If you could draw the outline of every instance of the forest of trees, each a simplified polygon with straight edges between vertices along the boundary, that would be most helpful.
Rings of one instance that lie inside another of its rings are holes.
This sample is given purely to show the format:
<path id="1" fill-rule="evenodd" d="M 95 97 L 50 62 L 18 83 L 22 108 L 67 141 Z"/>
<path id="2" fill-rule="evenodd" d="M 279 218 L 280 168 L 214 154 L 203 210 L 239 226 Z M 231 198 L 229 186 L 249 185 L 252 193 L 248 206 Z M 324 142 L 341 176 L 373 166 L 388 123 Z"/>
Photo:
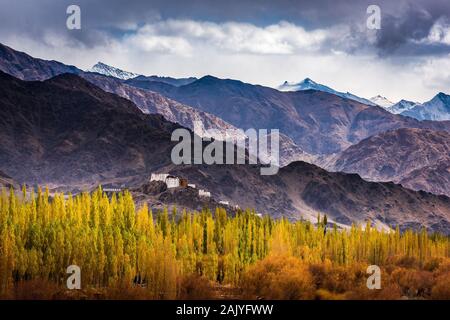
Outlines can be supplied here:
<path id="1" fill-rule="evenodd" d="M 321 218 L 317 224 L 303 221 L 291 222 L 285 219 L 273 220 L 268 216 L 260 217 L 249 210 L 239 212 L 231 218 L 223 208 L 193 213 L 173 210 L 153 213 L 145 206 L 136 209 L 131 193 L 125 192 L 108 196 L 100 189 L 92 193 L 83 193 L 75 196 L 59 194 L 50 197 L 48 190 L 29 193 L 25 189 L 21 192 L 3 190 L 0 196 L 0 297 L 13 298 L 19 287 L 37 281 L 59 288 L 64 288 L 67 279 L 66 268 L 70 265 L 79 265 L 82 272 L 82 288 L 133 288 L 145 293 L 144 298 L 169 299 L 198 297 L 199 288 L 212 295 L 212 286 L 238 288 L 241 296 L 252 298 L 261 297 L 286 299 L 341 298 L 372 298 L 364 289 L 367 265 L 378 264 L 387 275 L 383 279 L 383 285 L 389 293 L 398 291 L 398 295 L 387 297 L 396 298 L 410 294 L 421 296 L 450 298 L 450 251 L 450 238 L 440 235 L 408 231 L 400 233 L 398 229 L 392 232 L 379 231 L 367 224 L 343 230 L 327 226 Z M 352 291 L 352 287 L 358 287 L 358 291 Z"/>

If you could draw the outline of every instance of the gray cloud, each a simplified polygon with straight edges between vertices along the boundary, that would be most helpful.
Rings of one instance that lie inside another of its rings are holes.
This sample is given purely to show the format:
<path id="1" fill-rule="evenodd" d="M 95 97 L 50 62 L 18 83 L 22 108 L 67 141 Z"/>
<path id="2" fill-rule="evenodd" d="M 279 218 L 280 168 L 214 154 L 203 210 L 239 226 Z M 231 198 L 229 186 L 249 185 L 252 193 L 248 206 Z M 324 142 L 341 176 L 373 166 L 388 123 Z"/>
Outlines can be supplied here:
<path id="1" fill-rule="evenodd" d="M 446 44 L 429 43 L 424 40 L 428 37 L 433 26 L 442 18 L 450 18 L 450 4 L 443 5 L 443 1 L 428 1 L 424 2 L 409 2 L 405 3 L 395 12 L 387 12 L 383 11 L 382 22 L 382 27 L 377 34 L 376 47 L 382 56 L 391 55 L 393 54 L 410 56 L 415 55 L 424 55 L 428 54 L 432 55 L 441 54 L 445 54 L 450 52 L 450 46 Z"/>
<path id="2" fill-rule="evenodd" d="M 340 39 L 330 42 L 330 47 L 339 43 L 339 48 L 331 48 L 345 51 L 351 54 L 372 49 L 382 56 L 399 55 L 434 55 L 450 53 L 450 49 L 448 45 L 419 42 L 427 37 L 434 24 L 443 17 L 450 19 L 450 5 L 447 0 L 409 0 L 389 1 L 357 0 L 353 1 L 343 0 L 230 0 L 226 1 L 206 0 L 177 1 L 171 0 L 100 0 L 96 1 L 86 0 L 0 0 L 0 37 L 5 37 L 11 33 L 30 36 L 34 39 L 44 39 L 50 33 L 72 38 L 72 44 L 90 47 L 104 44 L 108 39 L 105 34 L 111 37 L 120 37 L 128 29 L 136 25 L 151 24 L 161 20 L 173 19 L 203 21 L 221 23 L 230 21 L 250 23 L 261 28 L 284 20 L 309 30 L 329 28 L 338 25 L 346 25 L 352 30 L 352 34 Z M 369 4 L 378 4 L 382 11 L 382 29 L 377 32 L 375 43 L 367 40 L 367 30 L 361 29 L 367 17 L 366 9 Z M 66 9 L 69 4 L 79 4 L 82 9 L 83 29 L 78 32 L 69 32 L 65 29 Z"/>
<path id="3" fill-rule="evenodd" d="M 293 82 L 309 76 L 342 91 L 348 90 L 365 97 L 383 94 L 392 100 L 403 98 L 422 101 L 430 98 L 438 91 L 448 92 L 450 75 L 441 65 L 447 66 L 450 59 L 450 3 L 446 0 L 269 0 L 126 0 L 0 0 L 0 42 L 41 58 L 58 60 L 84 68 L 89 68 L 99 60 L 137 73 L 177 76 L 199 76 L 210 74 L 226 78 L 237 78 L 248 82 L 277 86 L 285 80 Z M 78 31 L 66 30 L 66 7 L 71 4 L 79 4 L 82 10 L 82 29 Z M 366 29 L 366 10 L 369 4 L 379 4 L 382 15 L 381 30 L 375 31 Z"/>

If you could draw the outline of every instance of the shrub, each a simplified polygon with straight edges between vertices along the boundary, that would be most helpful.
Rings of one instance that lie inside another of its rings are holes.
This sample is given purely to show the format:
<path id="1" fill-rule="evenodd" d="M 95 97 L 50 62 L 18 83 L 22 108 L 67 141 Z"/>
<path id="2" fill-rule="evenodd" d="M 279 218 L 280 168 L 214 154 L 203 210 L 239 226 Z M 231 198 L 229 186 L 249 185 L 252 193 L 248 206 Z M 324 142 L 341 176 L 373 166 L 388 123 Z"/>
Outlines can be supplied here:
<path id="1" fill-rule="evenodd" d="M 278 300 L 283 299 L 288 300 L 311 299 L 314 297 L 315 287 L 312 276 L 307 266 L 303 262 L 296 258 L 291 256 L 280 256 L 270 256 L 258 262 L 253 266 L 249 268 L 244 276 L 242 285 L 245 297 L 252 298 L 274 299 Z"/>
<path id="2" fill-rule="evenodd" d="M 191 276 L 186 276 L 181 280 L 180 285 L 179 294 L 179 298 L 183 300 L 201 300 L 214 299 L 216 295 L 215 294 L 214 288 L 212 284 L 209 280 L 204 277 L 196 275 L 189 275 Z"/>
<path id="3" fill-rule="evenodd" d="M 437 278 L 435 286 L 432 288 L 431 297 L 432 299 L 441 300 L 450 300 L 450 272 L 444 274 Z"/>
<path id="4" fill-rule="evenodd" d="M 433 287 L 435 281 L 431 272 L 427 271 L 408 269 L 403 268 L 399 268 L 394 270 L 391 275 L 393 282 L 397 284 L 401 289 L 403 295 L 414 298 L 425 298 L 430 296 L 432 287 Z"/>

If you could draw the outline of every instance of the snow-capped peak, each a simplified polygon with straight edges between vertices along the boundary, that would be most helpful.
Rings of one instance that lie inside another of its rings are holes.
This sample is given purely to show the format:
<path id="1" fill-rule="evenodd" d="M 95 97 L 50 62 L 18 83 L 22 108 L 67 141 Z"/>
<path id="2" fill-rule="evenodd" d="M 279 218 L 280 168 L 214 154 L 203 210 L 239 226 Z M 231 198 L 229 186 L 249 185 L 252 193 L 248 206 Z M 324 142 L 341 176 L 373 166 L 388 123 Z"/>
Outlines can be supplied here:
<path id="1" fill-rule="evenodd" d="M 439 100 L 442 102 L 446 104 L 450 104 L 450 95 L 448 95 L 442 92 L 440 92 L 430 101 L 436 100 L 434 101 Z"/>
<path id="2" fill-rule="evenodd" d="M 124 80 L 127 80 L 139 76 L 139 74 L 137 74 L 130 72 L 124 71 L 120 69 L 110 66 L 101 62 L 96 63 L 90 70 L 87 71 L 99 73 L 108 76 L 110 76 Z"/>
<path id="3" fill-rule="evenodd" d="M 328 92 L 332 93 L 334 90 L 326 86 L 324 86 L 315 82 L 311 79 L 309 78 L 305 78 L 305 79 L 298 83 L 291 83 L 287 81 L 284 82 L 278 89 L 281 91 L 295 91 L 310 90 L 310 89 Z"/>
<path id="4" fill-rule="evenodd" d="M 410 116 L 419 120 L 424 120 L 443 121 L 450 120 L 450 96 L 444 93 L 440 92 L 434 98 L 429 101 L 422 104 L 417 104 L 412 108 L 406 111 L 402 112 L 402 115 Z"/>
<path id="5" fill-rule="evenodd" d="M 290 83 L 286 81 L 280 86 L 279 85 L 278 90 L 283 91 L 294 91 L 315 90 L 330 93 L 339 96 L 343 98 L 349 99 L 368 105 L 376 105 L 367 99 L 362 98 L 355 95 L 351 93 L 347 92 L 346 93 L 337 91 L 325 85 L 320 84 L 316 82 L 309 78 L 305 78 L 305 79 L 298 83 Z"/>
<path id="6" fill-rule="evenodd" d="M 402 100 L 387 108 L 386 109 L 392 113 L 395 114 L 399 114 L 406 111 L 410 110 L 420 103 L 416 102 L 415 102 L 402 99 Z"/>
<path id="7" fill-rule="evenodd" d="M 376 96 L 369 99 L 369 100 L 379 106 L 384 108 L 388 108 L 394 105 L 394 103 L 387 99 L 387 98 L 380 95 L 378 95 Z"/>
<path id="8" fill-rule="evenodd" d="M 316 82 L 309 78 L 306 78 L 300 83 L 313 85 L 318 85 Z"/>

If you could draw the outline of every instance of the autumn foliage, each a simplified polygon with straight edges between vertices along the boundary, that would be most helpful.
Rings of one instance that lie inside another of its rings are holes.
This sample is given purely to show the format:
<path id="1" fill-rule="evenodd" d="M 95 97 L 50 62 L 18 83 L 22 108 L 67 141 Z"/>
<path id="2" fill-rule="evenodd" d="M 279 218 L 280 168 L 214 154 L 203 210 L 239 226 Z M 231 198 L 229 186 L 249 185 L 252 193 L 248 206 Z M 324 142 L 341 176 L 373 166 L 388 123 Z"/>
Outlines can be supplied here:
<path id="1" fill-rule="evenodd" d="M 420 232 L 382 232 L 371 227 L 369 223 L 364 227 L 354 226 L 348 230 L 329 229 L 325 233 L 325 224 L 313 224 L 305 221 L 291 222 L 285 219 L 273 220 L 269 216 L 259 217 L 249 210 L 239 212 L 231 218 L 221 207 L 212 212 L 206 209 L 201 212 L 151 212 L 145 205 L 137 209 L 130 193 L 124 192 L 107 196 L 100 188 L 92 193 L 83 193 L 76 196 L 57 194 L 50 197 L 49 192 L 40 190 L 36 193 L 2 191 L 0 198 L 0 296 L 4 298 L 46 299 L 83 298 L 182 299 L 196 298 L 200 299 L 220 297 L 220 288 L 236 288 L 241 297 L 275 299 L 393 299 L 404 297 L 450 299 L 450 247 L 448 237 Z M 82 271 L 82 291 L 69 294 L 64 286 L 67 278 L 66 269 L 70 265 L 79 265 Z M 382 290 L 371 291 L 365 286 L 367 265 L 377 264 L 383 269 Z"/>

